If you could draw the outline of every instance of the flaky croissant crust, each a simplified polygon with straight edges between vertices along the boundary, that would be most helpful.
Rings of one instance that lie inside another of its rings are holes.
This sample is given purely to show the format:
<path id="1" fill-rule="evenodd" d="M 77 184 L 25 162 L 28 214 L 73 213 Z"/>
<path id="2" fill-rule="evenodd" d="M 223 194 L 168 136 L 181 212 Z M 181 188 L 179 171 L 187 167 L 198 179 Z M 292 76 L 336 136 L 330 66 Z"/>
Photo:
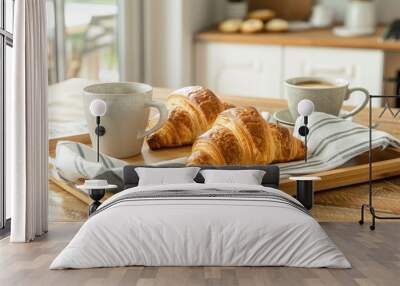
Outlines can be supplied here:
<path id="1" fill-rule="evenodd" d="M 221 113 L 214 122 L 213 127 L 198 138 L 193 145 L 192 153 L 187 162 L 188 165 L 243 165 L 266 164 L 280 162 L 287 162 L 304 158 L 304 146 L 302 142 L 291 135 L 289 129 L 274 124 L 270 124 L 265 121 L 255 108 L 251 107 L 244 107 L 242 108 L 232 108 Z"/>
<path id="2" fill-rule="evenodd" d="M 221 101 L 211 90 L 198 86 L 192 86 L 180 89 L 172 93 L 167 100 L 167 106 L 170 111 L 167 121 L 161 129 L 147 137 L 147 142 L 151 150 L 154 150 L 169 147 L 177 147 L 192 144 L 198 136 L 210 128 L 219 114 L 224 110 L 231 107 L 231 106 Z"/>

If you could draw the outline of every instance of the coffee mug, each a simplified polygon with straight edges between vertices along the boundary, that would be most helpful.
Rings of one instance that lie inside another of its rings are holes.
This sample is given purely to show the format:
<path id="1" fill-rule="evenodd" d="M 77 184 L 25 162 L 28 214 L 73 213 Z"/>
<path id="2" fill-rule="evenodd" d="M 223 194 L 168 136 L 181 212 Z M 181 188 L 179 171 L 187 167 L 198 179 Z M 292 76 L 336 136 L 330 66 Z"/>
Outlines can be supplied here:
<path id="1" fill-rule="evenodd" d="M 344 79 L 335 79 L 316 77 L 298 77 L 296 78 L 292 78 L 285 81 L 285 89 L 290 113 L 293 119 L 297 118 L 299 114 L 297 110 L 297 106 L 300 101 L 304 99 L 309 99 L 314 103 L 315 111 L 322 112 L 345 118 L 351 117 L 358 113 L 368 104 L 369 98 L 369 92 L 363 88 L 349 88 L 349 82 Z M 357 91 L 362 92 L 364 96 L 362 103 L 361 103 L 351 111 L 347 113 L 339 115 L 341 109 L 344 101 L 348 99 L 352 93 Z"/>
<path id="2" fill-rule="evenodd" d="M 100 151 L 110 156 L 118 158 L 127 158 L 139 154 L 142 148 L 144 137 L 154 132 L 163 126 L 168 116 L 168 111 L 164 103 L 152 101 L 152 87 L 146 84 L 138 83 L 122 82 L 124 83 L 103 83 L 95 84 L 85 87 L 83 91 L 83 95 L 85 114 L 88 125 L 93 146 L 95 147 L 97 135 L 95 134 L 96 124 L 96 119 L 90 112 L 89 107 L 91 102 L 95 99 L 100 99 L 106 102 L 107 108 L 106 114 L 101 119 L 101 125 L 105 127 L 105 134 L 100 137 Z M 157 108 L 160 114 L 159 120 L 153 128 L 146 130 L 149 119 L 149 107 Z"/>

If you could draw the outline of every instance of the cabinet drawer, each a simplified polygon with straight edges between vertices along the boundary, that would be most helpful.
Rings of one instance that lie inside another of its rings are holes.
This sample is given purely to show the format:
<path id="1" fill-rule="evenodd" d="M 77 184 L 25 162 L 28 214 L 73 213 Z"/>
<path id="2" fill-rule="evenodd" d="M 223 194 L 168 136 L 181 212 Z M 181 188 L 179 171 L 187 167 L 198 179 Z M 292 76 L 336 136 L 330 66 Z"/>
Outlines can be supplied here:
<path id="1" fill-rule="evenodd" d="M 300 76 L 316 76 L 338 78 L 342 78 L 347 79 L 350 83 L 350 87 L 361 87 L 365 88 L 374 94 L 382 94 L 384 55 L 382 51 L 374 50 L 349 49 L 331 48 L 310 48 L 286 47 L 284 50 L 284 79 Z M 357 105 L 364 98 L 360 95 L 355 94 L 345 103 L 349 105 Z M 380 105 L 380 101 L 376 101 L 374 105 Z"/>
<path id="2" fill-rule="evenodd" d="M 281 63 L 282 57 L 282 49 L 277 46 L 245 45 L 239 44 L 200 43 L 196 44 L 196 67 L 195 76 L 197 84 L 206 86 L 216 92 L 223 94 L 246 96 L 279 98 L 281 94 L 281 75 L 282 67 Z"/>

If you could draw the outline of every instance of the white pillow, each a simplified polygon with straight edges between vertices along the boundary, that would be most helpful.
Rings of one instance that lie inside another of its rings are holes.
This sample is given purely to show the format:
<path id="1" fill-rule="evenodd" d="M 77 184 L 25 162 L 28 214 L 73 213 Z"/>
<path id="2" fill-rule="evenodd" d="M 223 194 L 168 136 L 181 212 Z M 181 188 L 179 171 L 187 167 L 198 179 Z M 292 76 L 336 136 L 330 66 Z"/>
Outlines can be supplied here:
<path id="1" fill-rule="evenodd" d="M 261 185 L 264 176 L 266 172 L 261 170 L 222 170 L 210 169 L 208 170 L 203 170 L 199 173 L 201 173 L 205 180 L 205 184 L 214 183 L 229 183 L 240 184 L 257 185 Z"/>
<path id="2" fill-rule="evenodd" d="M 172 168 L 154 168 L 138 167 L 134 169 L 137 173 L 139 178 L 138 186 L 142 186 L 157 185 L 174 184 L 195 183 L 194 179 L 199 172 L 200 168 L 196 167 Z"/>

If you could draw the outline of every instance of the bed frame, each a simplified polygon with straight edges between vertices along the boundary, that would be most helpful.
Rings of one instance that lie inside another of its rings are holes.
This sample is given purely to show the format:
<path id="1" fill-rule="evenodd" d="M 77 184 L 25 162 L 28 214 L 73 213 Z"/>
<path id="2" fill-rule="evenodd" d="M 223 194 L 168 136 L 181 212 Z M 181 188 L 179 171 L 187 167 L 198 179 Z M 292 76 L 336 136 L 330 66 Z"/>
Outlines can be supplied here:
<path id="1" fill-rule="evenodd" d="M 262 180 L 262 186 L 269 187 L 279 189 L 279 185 L 280 177 L 279 167 L 275 166 L 225 166 L 221 167 L 209 166 L 199 166 L 203 170 L 209 169 L 232 170 L 247 170 L 252 169 L 261 170 L 266 172 Z M 139 181 L 139 177 L 135 169 L 138 167 L 155 168 L 182 168 L 187 167 L 183 164 L 165 164 L 161 165 L 129 165 L 124 167 L 123 172 L 123 181 L 124 189 L 132 188 L 138 186 Z M 89 190 L 89 197 L 93 200 L 88 209 L 90 215 L 94 213 L 101 204 L 101 200 L 102 200 L 105 194 L 105 189 L 96 189 L 94 190 Z M 194 179 L 197 183 L 204 183 L 204 178 L 199 172 Z"/>
<path id="2" fill-rule="evenodd" d="M 275 166 L 223 166 L 219 167 L 209 166 L 200 166 L 202 170 L 207 169 L 233 170 L 244 170 L 253 169 L 262 170 L 266 172 L 264 176 L 262 181 L 262 185 L 266 187 L 279 188 L 279 182 L 280 178 L 279 167 Z M 135 187 L 138 185 L 139 179 L 138 175 L 134 169 L 138 167 L 157 168 L 180 168 L 186 166 L 183 164 L 165 164 L 163 165 L 152 166 L 146 165 L 133 165 L 125 166 L 123 173 L 124 185 L 124 189 Z M 193 179 L 198 183 L 204 183 L 204 179 L 200 173 Z"/>

